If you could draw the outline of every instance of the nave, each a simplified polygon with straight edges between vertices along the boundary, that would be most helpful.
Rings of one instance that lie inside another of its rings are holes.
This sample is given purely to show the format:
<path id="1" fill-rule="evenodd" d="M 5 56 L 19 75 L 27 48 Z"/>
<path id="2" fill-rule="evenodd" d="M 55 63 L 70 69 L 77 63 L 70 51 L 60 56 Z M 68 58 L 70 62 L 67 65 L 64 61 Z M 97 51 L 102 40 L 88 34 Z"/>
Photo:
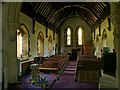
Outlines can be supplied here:
<path id="1" fill-rule="evenodd" d="M 71 88 L 82 89 L 91 89 L 98 90 L 99 88 L 99 80 L 100 74 L 99 61 L 96 57 L 86 56 L 79 56 L 79 54 L 78 53 L 77 60 L 69 60 L 69 55 L 54 55 L 54 56 L 42 59 L 38 58 L 38 59 L 35 58 L 33 62 L 31 63 L 30 68 L 31 69 L 29 74 L 27 74 L 20 79 L 20 84 L 14 88 L 33 88 L 50 89 L 62 89 L 60 88 L 67 89 Z M 96 69 L 96 66 L 98 66 L 98 69 Z M 40 61 L 35 61 L 38 60 Z M 86 66 L 87 64 L 87 68 Z M 59 69 L 56 69 L 57 68 Z"/>
<path id="2" fill-rule="evenodd" d="M 48 83 L 48 85 L 46 89 L 50 88 L 48 89 L 52 90 L 67 89 L 79 89 L 77 90 L 81 89 L 85 90 L 89 89 L 94 90 L 98 90 L 98 83 L 89 83 L 81 82 L 77 82 L 74 80 L 75 76 L 76 65 L 76 61 L 69 61 L 68 65 L 67 66 L 63 72 L 59 77 L 57 75 L 53 74 L 41 74 L 43 73 L 39 74 L 42 76 L 42 75 L 46 77 L 47 77 Z M 31 75 L 27 75 L 21 79 L 21 83 L 17 84 L 12 87 L 9 88 L 12 89 L 10 88 L 19 89 L 29 89 L 27 88 L 32 89 L 40 89 L 42 90 L 41 86 L 35 86 L 31 84 L 30 85 L 28 81 Z"/>
<path id="3" fill-rule="evenodd" d="M 74 61 L 69 61 L 69 62 L 64 70 L 61 75 L 49 74 L 47 74 L 39 73 L 40 76 L 47 77 L 48 82 L 47 82 L 48 84 L 46 89 L 54 90 L 65 89 L 76 89 L 80 90 L 79 89 L 83 90 L 81 89 L 85 90 L 89 89 L 94 90 L 111 89 L 112 89 L 116 90 L 116 86 L 115 77 L 108 74 L 106 74 L 102 72 L 101 74 L 102 74 L 100 78 L 100 81 L 97 83 L 93 83 L 77 82 L 75 80 L 76 64 L 78 62 Z M 31 74 L 29 74 L 25 76 L 21 79 L 21 81 L 15 84 L 11 85 L 10 85 L 9 89 L 13 88 L 16 89 L 39 89 L 39 90 L 41 89 L 42 90 L 42 87 L 40 86 L 36 86 L 32 84 L 30 84 L 28 80 L 31 78 Z"/>

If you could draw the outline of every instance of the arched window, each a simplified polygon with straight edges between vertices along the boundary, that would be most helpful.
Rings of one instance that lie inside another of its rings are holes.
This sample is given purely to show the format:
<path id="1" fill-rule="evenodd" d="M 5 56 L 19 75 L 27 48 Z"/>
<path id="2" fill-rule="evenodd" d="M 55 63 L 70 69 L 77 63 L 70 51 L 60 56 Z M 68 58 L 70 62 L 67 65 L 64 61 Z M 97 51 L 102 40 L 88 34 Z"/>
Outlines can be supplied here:
<path id="1" fill-rule="evenodd" d="M 103 47 L 107 47 L 107 33 L 105 29 L 104 28 L 102 35 L 102 39 Z"/>
<path id="2" fill-rule="evenodd" d="M 84 31 L 83 27 L 79 26 L 78 26 L 75 31 L 75 36 L 76 46 L 80 46 L 84 45 L 84 38 L 83 35 L 84 37 L 84 33 L 83 29 Z"/>
<path id="3" fill-rule="evenodd" d="M 38 56 L 44 56 L 44 36 L 42 32 L 39 32 L 37 39 L 37 46 Z"/>
<path id="4" fill-rule="evenodd" d="M 28 40 L 29 42 L 28 37 L 28 31 L 25 25 L 21 25 L 17 31 L 17 57 L 23 59 L 28 59 L 29 57 L 29 45 L 28 47 L 29 43 Z"/>
<path id="5" fill-rule="evenodd" d="M 68 47 L 73 45 L 73 39 L 72 41 L 73 36 L 72 38 L 73 34 L 73 30 L 72 27 L 68 26 L 64 29 L 64 43 L 65 47 L 68 46 Z"/>
<path id="6" fill-rule="evenodd" d="M 96 39 L 96 47 L 95 54 L 98 58 L 99 56 L 99 34 L 97 34 Z"/>
<path id="7" fill-rule="evenodd" d="M 51 34 L 48 39 L 48 46 L 49 56 L 53 55 L 52 54 L 52 50 L 53 48 L 52 43 L 52 39 Z"/>
<path id="8" fill-rule="evenodd" d="M 71 45 L 71 29 L 69 28 L 67 28 L 67 45 Z"/>
<path id="9" fill-rule="evenodd" d="M 22 54 L 22 34 L 18 28 L 17 33 L 17 57 L 23 57 L 21 56 Z"/>
<path id="10" fill-rule="evenodd" d="M 82 45 L 82 30 L 79 26 L 78 33 L 78 45 Z"/>

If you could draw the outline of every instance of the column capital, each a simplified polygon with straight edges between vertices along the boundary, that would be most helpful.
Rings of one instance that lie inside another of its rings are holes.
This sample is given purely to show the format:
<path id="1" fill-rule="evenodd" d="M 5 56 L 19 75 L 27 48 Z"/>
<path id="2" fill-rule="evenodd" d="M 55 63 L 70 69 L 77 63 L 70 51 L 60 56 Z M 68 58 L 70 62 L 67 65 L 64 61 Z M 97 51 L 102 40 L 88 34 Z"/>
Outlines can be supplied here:
<path id="1" fill-rule="evenodd" d="M 9 28 L 14 27 L 14 28 L 19 27 L 20 23 L 18 22 L 8 22 L 8 26 Z"/>
<path id="2" fill-rule="evenodd" d="M 18 21 L 19 21 L 19 14 L 22 4 L 21 2 L 13 2 L 9 3 L 9 5 L 8 10 L 9 8 L 8 13 L 9 13 L 8 17 L 8 21 L 12 22 L 11 21 L 13 22 Z"/>
<path id="3" fill-rule="evenodd" d="M 16 32 L 19 27 L 19 23 L 15 22 L 9 22 L 8 25 L 9 38 L 10 41 L 16 41 Z"/>

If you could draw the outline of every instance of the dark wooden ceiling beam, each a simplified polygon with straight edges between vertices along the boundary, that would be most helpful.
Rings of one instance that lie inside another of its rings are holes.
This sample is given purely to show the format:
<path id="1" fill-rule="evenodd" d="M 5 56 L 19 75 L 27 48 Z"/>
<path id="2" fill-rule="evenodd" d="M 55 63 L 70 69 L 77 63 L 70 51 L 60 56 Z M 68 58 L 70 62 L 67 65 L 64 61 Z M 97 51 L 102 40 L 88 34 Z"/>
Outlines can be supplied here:
<path id="1" fill-rule="evenodd" d="M 100 11 L 98 12 L 102 12 L 101 8 L 98 6 L 97 2 L 94 4 L 96 4 L 95 7 L 98 8 L 96 9 Z"/>
<path id="2" fill-rule="evenodd" d="M 43 16 L 48 17 L 48 13 L 50 12 L 51 7 L 51 3 L 49 3 L 48 6 L 47 10 L 46 8 L 46 13 L 43 14 L 45 15 Z"/>
<path id="3" fill-rule="evenodd" d="M 54 4 L 51 10 L 51 11 L 48 16 L 47 20 L 48 24 L 51 18 L 52 18 L 57 9 L 58 9 L 59 5 L 55 4 Z"/>
<path id="4" fill-rule="evenodd" d="M 96 9 L 95 4 L 92 4 L 92 8 L 93 7 L 95 12 L 99 14 L 97 15 L 100 15 L 99 11 Z"/>
<path id="5" fill-rule="evenodd" d="M 42 4 L 41 2 L 36 10 L 36 13 L 38 13 L 38 12 L 42 5 Z"/>
<path id="6" fill-rule="evenodd" d="M 104 6 L 102 2 L 99 2 L 99 4 L 103 9 L 104 7 Z"/>
<path id="7" fill-rule="evenodd" d="M 101 5 L 99 1 L 97 4 L 98 6 L 101 10 L 102 11 L 103 11 L 103 7 Z"/>
<path id="8" fill-rule="evenodd" d="M 44 17 L 44 12 L 46 12 L 47 7 L 48 9 L 48 4 L 50 4 L 46 2 L 42 10 L 41 9 L 41 13 Z"/>
<path id="9" fill-rule="evenodd" d="M 91 4 L 88 4 L 88 9 L 93 13 L 96 18 L 99 18 L 98 12 L 97 14 L 93 8 L 92 8 Z"/>
<path id="10" fill-rule="evenodd" d="M 47 7 L 46 6 L 43 12 L 43 14 L 47 19 L 46 13 L 48 13 L 48 11 L 50 8 L 50 4 L 49 3 L 46 5 Z"/>
<path id="11" fill-rule="evenodd" d="M 42 4 L 38 10 L 37 13 L 38 11 L 41 15 L 41 10 L 42 10 L 45 4 L 44 2 L 41 2 Z"/>
<path id="12" fill-rule="evenodd" d="M 36 12 L 39 7 L 40 7 L 41 3 L 36 3 L 36 4 L 33 9 L 35 12 Z"/>
<path id="13" fill-rule="evenodd" d="M 95 11 L 97 10 L 94 10 L 91 6 L 91 12 L 93 12 L 97 17 L 98 18 L 99 18 L 99 14 Z"/>
<path id="14" fill-rule="evenodd" d="M 110 13 L 108 13 L 108 9 L 110 9 L 108 7 L 104 7 L 104 8 L 101 14 L 100 15 L 100 19 L 99 19 L 94 23 L 94 27 L 98 27 L 104 20 L 105 18 L 109 16 Z M 104 6 L 106 6 L 105 4 Z"/>
<path id="15" fill-rule="evenodd" d="M 98 18 L 100 17 L 98 14 L 98 13 L 95 12 L 94 9 L 90 8 L 90 10 L 94 15 L 97 19 Z"/>

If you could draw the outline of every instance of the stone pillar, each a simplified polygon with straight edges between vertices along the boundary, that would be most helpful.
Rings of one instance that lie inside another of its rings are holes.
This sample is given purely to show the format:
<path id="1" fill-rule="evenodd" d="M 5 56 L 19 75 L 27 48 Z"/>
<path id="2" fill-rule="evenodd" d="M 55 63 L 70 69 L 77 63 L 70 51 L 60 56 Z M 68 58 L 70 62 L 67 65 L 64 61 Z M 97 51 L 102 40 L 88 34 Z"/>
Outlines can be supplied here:
<path id="1" fill-rule="evenodd" d="M 116 83 L 118 90 L 120 90 L 120 9 L 119 11 L 120 6 L 120 2 L 113 2 L 115 3 L 110 3 L 111 13 L 111 17 L 110 17 L 113 24 L 115 28 L 115 33 L 116 31 L 115 35 L 115 39 L 116 49 L 116 56 L 117 54 L 116 58 L 117 56 L 116 67 Z"/>
<path id="2" fill-rule="evenodd" d="M 19 27 L 19 25 L 20 24 L 11 22 L 8 24 L 9 34 L 8 39 L 9 37 L 8 41 L 8 45 L 5 47 L 8 48 L 7 52 L 8 52 L 7 56 L 7 60 L 8 74 L 8 81 L 9 83 L 13 83 L 17 81 L 17 36 L 16 32 Z"/>
<path id="3" fill-rule="evenodd" d="M 21 6 L 21 3 L 19 2 L 4 2 L 2 5 L 2 24 L 3 22 L 2 27 L 2 36 L 3 44 L 2 42 L 3 52 L 2 56 L 3 61 L 4 75 L 4 88 L 7 88 L 7 84 L 10 83 L 15 83 L 17 80 L 17 33 L 16 35 L 17 30 L 19 27 L 19 14 Z"/>
<path id="4" fill-rule="evenodd" d="M 0 17 L 0 90 L 2 89 L 2 2 L 0 2 L 0 14 L 1 12 Z"/>

